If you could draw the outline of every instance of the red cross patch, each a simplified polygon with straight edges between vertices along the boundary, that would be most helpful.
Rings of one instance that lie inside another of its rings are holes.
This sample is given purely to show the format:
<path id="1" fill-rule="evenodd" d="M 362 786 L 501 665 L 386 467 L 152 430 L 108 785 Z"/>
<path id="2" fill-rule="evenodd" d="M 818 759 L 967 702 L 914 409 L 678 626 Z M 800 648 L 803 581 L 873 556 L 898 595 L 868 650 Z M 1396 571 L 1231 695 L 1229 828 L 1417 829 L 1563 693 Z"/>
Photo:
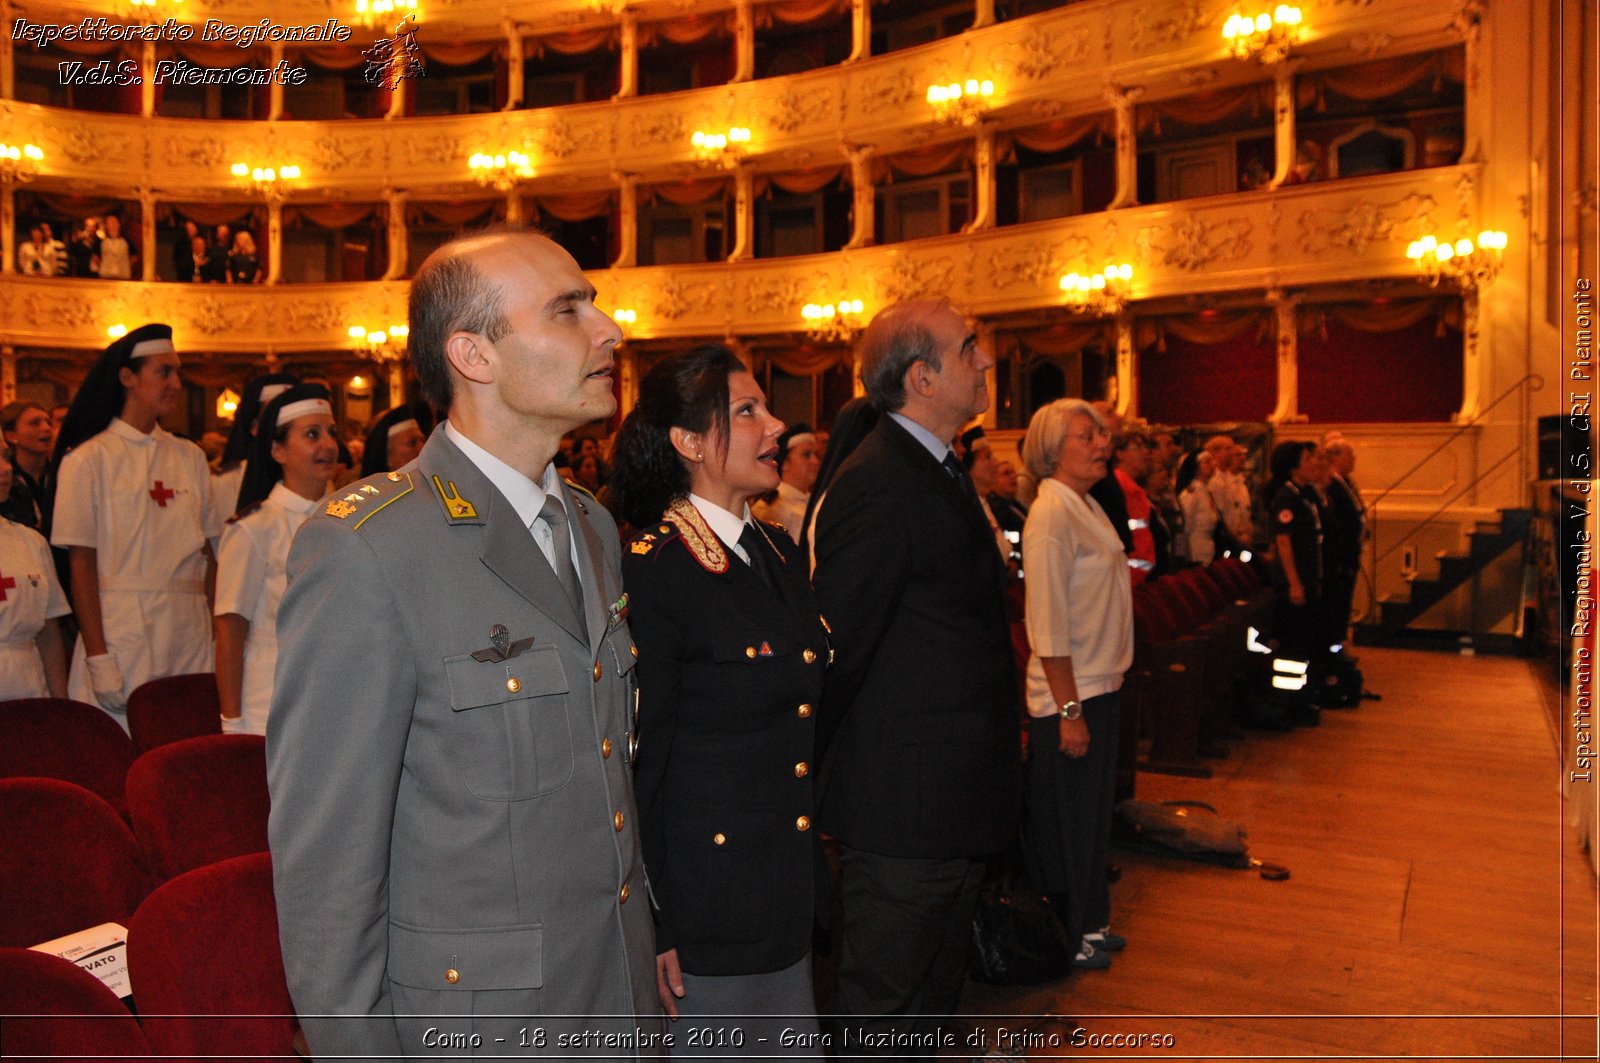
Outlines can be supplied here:
<path id="1" fill-rule="evenodd" d="M 163 481 L 157 479 L 148 494 L 160 508 L 166 508 L 167 501 L 175 497 L 176 492 L 164 486 Z"/>
<path id="2" fill-rule="evenodd" d="M 16 579 L 0 575 L 0 602 L 7 601 L 7 590 L 16 586 Z"/>
<path id="3" fill-rule="evenodd" d="M 763 657 L 769 657 L 773 656 L 773 652 L 768 642 L 763 641 L 760 646 L 758 652 L 758 656 Z"/>

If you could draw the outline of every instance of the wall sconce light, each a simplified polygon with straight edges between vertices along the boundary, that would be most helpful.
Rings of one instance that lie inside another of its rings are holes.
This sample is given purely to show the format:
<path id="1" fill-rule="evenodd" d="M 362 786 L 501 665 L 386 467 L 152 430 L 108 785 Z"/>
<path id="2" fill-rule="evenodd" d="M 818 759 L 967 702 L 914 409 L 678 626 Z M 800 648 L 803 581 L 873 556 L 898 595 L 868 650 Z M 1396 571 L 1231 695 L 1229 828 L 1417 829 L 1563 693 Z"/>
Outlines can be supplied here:
<path id="1" fill-rule="evenodd" d="M 805 320 L 808 338 L 819 343 L 849 343 L 860 330 L 864 305 L 861 299 L 844 299 L 835 304 L 806 304 L 802 309 L 802 316 Z"/>
<path id="2" fill-rule="evenodd" d="M 126 325 L 121 323 L 111 325 L 107 329 L 107 334 L 110 339 L 114 341 L 123 337 L 127 333 L 128 329 Z"/>
<path id="3" fill-rule="evenodd" d="M 32 181 L 38 175 L 38 164 L 43 161 L 44 153 L 38 146 L 29 143 L 18 146 L 0 143 L 0 182 L 21 184 Z"/>
<path id="4" fill-rule="evenodd" d="M 232 420 L 235 416 L 242 400 L 241 396 L 230 388 L 225 388 L 218 397 L 216 401 L 216 415 L 219 420 Z"/>
<path id="5" fill-rule="evenodd" d="M 356 24 L 366 28 L 389 25 L 398 21 L 394 18 L 395 12 L 400 12 L 403 18 L 405 13 L 415 11 L 417 7 L 417 0 L 355 0 L 355 14 L 352 19 Z"/>
<path id="6" fill-rule="evenodd" d="M 301 167 L 292 164 L 275 167 L 255 167 L 243 162 L 232 164 L 231 173 L 240 186 L 257 194 L 270 201 L 281 201 L 290 189 L 287 182 L 299 179 L 302 175 Z"/>
<path id="7" fill-rule="evenodd" d="M 630 308 L 618 308 L 612 312 L 613 319 L 622 331 L 625 339 L 631 337 L 633 328 L 637 321 L 637 312 Z"/>
<path id="8" fill-rule="evenodd" d="M 1060 278 L 1059 285 L 1064 294 L 1066 308 L 1072 312 L 1092 316 L 1115 316 L 1122 311 L 1128 300 L 1131 289 L 1132 266 L 1126 263 L 1108 265 L 1103 271 L 1090 274 L 1069 273 Z"/>
<path id="9" fill-rule="evenodd" d="M 1288 57 L 1293 47 L 1299 40 L 1303 15 L 1299 7 L 1281 3 L 1269 14 L 1263 11 L 1253 16 L 1242 12 L 1236 12 L 1225 23 L 1222 34 L 1232 55 L 1241 60 L 1253 59 L 1263 64 L 1274 64 L 1282 61 Z"/>
<path id="10" fill-rule="evenodd" d="M 929 85 L 926 95 L 927 102 L 933 107 L 936 119 L 941 122 L 971 126 L 976 124 L 989 109 L 995 89 L 992 80 L 968 78 L 965 82 Z"/>
<path id="11" fill-rule="evenodd" d="M 509 193 L 521 181 L 536 176 L 536 171 L 531 162 L 530 156 L 520 151 L 512 150 L 502 153 L 475 153 L 469 159 L 469 167 L 474 178 L 480 185 L 494 188 L 503 193 Z"/>
<path id="12" fill-rule="evenodd" d="M 736 168 L 748 152 L 752 132 L 746 127 L 732 127 L 724 133 L 712 133 L 696 130 L 691 138 L 698 163 L 703 166 L 717 166 L 730 170 Z"/>
<path id="13" fill-rule="evenodd" d="M 1503 253 L 1507 245 L 1506 233 L 1487 229 L 1479 234 L 1476 242 L 1464 236 L 1453 243 L 1439 240 L 1432 234 L 1412 242 L 1407 248 L 1407 257 L 1417 263 L 1431 285 L 1437 287 L 1442 280 L 1450 280 L 1465 288 L 1483 287 L 1493 283 L 1503 265 Z"/>
<path id="14" fill-rule="evenodd" d="M 368 357 L 377 362 L 397 361 L 406 356 L 408 344 L 409 328 L 405 325 L 394 325 L 386 329 L 370 329 L 362 325 L 350 325 L 347 334 L 366 350 Z"/>

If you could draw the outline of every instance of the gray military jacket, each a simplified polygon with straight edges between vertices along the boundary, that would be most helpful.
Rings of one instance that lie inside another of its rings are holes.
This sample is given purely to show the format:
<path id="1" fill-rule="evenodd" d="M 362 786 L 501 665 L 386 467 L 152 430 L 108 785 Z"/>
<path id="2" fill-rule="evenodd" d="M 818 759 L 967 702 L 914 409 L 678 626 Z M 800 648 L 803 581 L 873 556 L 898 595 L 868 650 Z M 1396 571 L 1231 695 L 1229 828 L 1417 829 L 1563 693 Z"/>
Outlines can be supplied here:
<path id="1" fill-rule="evenodd" d="M 635 652 L 625 618 L 615 522 L 594 500 L 563 488 L 586 598 L 580 621 L 518 513 L 440 429 L 411 466 L 357 482 L 321 502 L 293 541 L 278 628 L 280 646 L 268 738 L 270 836 L 281 939 L 288 984 L 314 1056 L 402 1057 L 467 1047 L 478 1053 L 633 1056 L 638 1028 L 658 1031 L 652 923 L 636 828 L 630 759 Z M 490 637 L 502 625 L 509 656 Z"/>

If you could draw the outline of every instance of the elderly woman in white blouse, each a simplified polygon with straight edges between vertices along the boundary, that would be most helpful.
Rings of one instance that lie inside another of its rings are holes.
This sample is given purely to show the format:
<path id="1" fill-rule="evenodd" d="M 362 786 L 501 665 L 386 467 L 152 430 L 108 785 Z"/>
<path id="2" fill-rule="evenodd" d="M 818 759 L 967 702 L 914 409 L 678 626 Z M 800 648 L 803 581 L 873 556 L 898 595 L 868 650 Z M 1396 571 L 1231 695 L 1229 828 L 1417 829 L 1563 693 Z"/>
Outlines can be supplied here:
<path id="1" fill-rule="evenodd" d="M 1111 929 L 1107 864 L 1119 722 L 1119 692 L 1132 659 L 1133 629 L 1130 571 L 1119 535 L 1089 490 L 1105 476 L 1112 444 L 1098 411 L 1080 399 L 1063 399 L 1048 404 L 1033 415 L 1022 445 L 1022 458 L 1040 486 L 1023 531 L 1023 554 L 1027 558 L 1026 619 L 1031 652 L 1027 677 L 1029 735 L 1027 856 L 1034 885 L 1048 896 L 1070 939 L 1080 945 L 1073 965 L 1089 970 L 1110 966 L 1110 954 L 1127 943 Z"/>

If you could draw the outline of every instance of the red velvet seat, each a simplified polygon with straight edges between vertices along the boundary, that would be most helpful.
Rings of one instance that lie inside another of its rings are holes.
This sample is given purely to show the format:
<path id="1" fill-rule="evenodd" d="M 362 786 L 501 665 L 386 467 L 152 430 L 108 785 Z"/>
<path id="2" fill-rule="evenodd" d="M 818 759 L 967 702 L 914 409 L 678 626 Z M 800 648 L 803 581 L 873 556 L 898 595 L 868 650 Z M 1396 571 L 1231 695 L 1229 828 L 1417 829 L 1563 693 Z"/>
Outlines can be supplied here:
<path id="1" fill-rule="evenodd" d="M 142 754 L 160 746 L 185 739 L 221 733 L 219 700 L 215 673 L 207 672 L 162 677 L 142 684 L 129 695 L 127 715 L 129 727 L 136 754 Z"/>
<path id="2" fill-rule="evenodd" d="M 84 1060 L 151 1056 L 151 1049 L 145 1034 L 123 1003 L 96 977 L 61 957 L 19 948 L 0 948 L 0 1013 L 7 1016 L 4 1023 L 4 1050 L 11 1057 L 36 1056 L 67 1060 Z"/>
<path id="3" fill-rule="evenodd" d="M 282 964 L 269 854 L 264 852 L 222 861 L 181 875 L 156 889 L 129 922 L 129 976 L 137 997 L 143 1027 L 156 1054 L 211 1059 L 238 1057 L 296 1059 L 292 1041 L 297 1027 Z"/>
<path id="4" fill-rule="evenodd" d="M 1147 582 L 1134 590 L 1135 656 L 1125 689 L 1125 700 L 1135 704 L 1149 742 L 1145 770 L 1207 778 L 1212 772 L 1201 760 L 1198 743 L 1204 709 L 1207 643 L 1187 633 L 1187 620 L 1165 602 L 1166 592 L 1159 588 L 1167 577 Z"/>
<path id="5" fill-rule="evenodd" d="M 100 708 L 69 699 L 42 698 L 0 701 L 0 778 L 26 776 L 58 779 L 76 784 L 103 798 L 121 815 L 125 815 L 124 780 L 134 757 L 133 745 L 119 724 Z"/>
<path id="6" fill-rule="evenodd" d="M 267 849 L 268 798 L 264 737 L 220 734 L 165 744 L 139 757 L 128 772 L 128 800 L 134 831 L 159 882 L 210 863 Z"/>
<path id="7" fill-rule="evenodd" d="M 149 877 L 140 858 L 138 846 L 124 821 L 104 800 L 80 786 L 51 778 L 0 779 L 0 941 L 0 946 L 24 948 L 108 922 L 125 923 L 150 889 Z"/>

